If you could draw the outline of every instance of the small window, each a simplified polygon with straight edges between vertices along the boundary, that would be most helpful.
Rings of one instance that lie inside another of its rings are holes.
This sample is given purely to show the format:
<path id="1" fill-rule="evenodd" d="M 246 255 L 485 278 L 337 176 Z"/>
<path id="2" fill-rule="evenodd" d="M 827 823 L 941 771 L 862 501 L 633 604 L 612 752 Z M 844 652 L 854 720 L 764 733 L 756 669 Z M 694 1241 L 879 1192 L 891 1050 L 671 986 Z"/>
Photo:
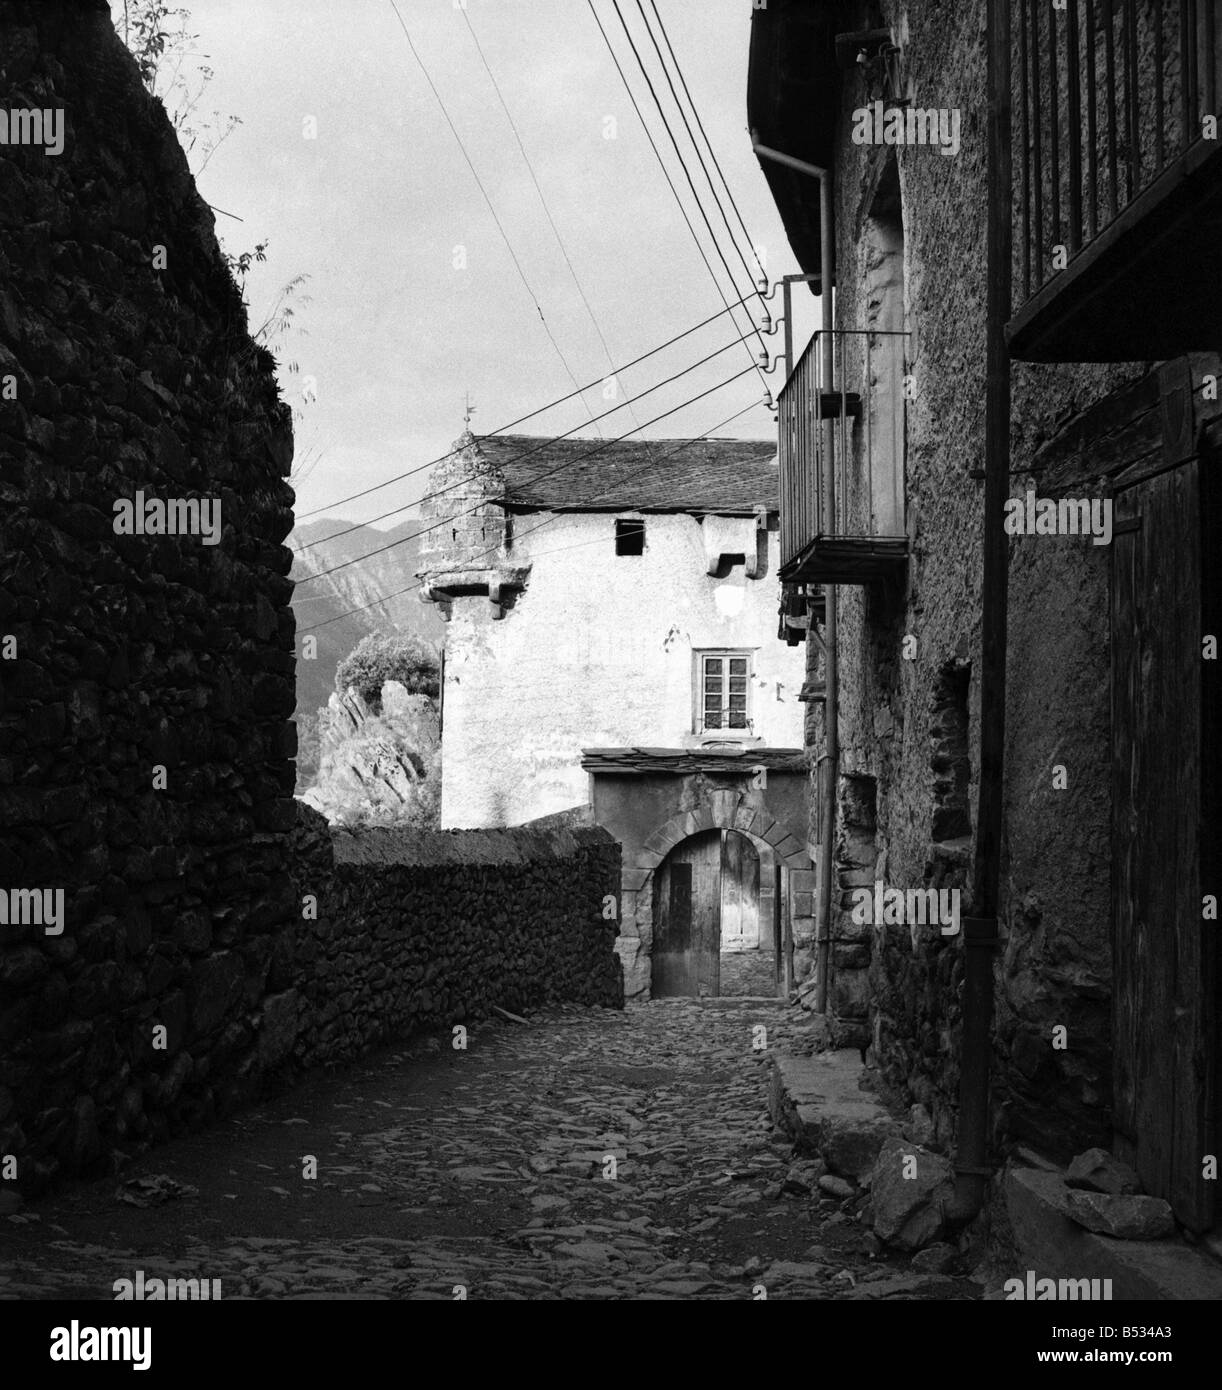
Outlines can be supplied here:
<path id="1" fill-rule="evenodd" d="M 697 694 L 698 722 L 697 733 L 725 730 L 746 730 L 750 728 L 749 705 L 749 690 L 752 662 L 748 653 L 721 652 L 703 654 L 698 658 L 699 686 Z"/>
<path id="2" fill-rule="evenodd" d="M 645 522 L 639 519 L 617 519 L 615 523 L 616 533 L 616 556 L 639 556 L 643 554 L 645 546 Z"/>

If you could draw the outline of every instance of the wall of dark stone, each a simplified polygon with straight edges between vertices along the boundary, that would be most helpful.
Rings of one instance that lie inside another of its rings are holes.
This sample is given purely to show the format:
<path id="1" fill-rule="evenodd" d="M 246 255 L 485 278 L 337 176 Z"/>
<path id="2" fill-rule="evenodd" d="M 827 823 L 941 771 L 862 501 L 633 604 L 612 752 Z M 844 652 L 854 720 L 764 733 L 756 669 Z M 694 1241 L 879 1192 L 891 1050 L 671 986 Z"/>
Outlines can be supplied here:
<path id="1" fill-rule="evenodd" d="M 930 147 L 884 147 L 851 143 L 852 112 L 865 102 L 864 85 L 850 76 L 841 95 L 836 182 L 838 326 L 862 329 L 878 311 L 882 235 L 871 218 L 897 217 L 903 240 L 902 311 L 911 334 L 905 355 L 915 397 L 906 404 L 905 493 L 910 556 L 903 583 L 890 589 L 840 586 L 841 767 L 847 783 L 871 778 L 876 788 L 875 874 L 890 886 L 968 888 L 978 784 L 982 484 L 970 474 L 984 460 L 986 131 L 984 5 L 886 0 L 844 7 L 844 31 L 907 24 L 904 59 L 915 106 L 960 112 L 962 148 L 951 158 Z M 1108 550 L 1073 536 L 1011 541 L 1007 778 L 992 1070 L 994 1139 L 1040 1143 L 1071 1153 L 1109 1138 L 1109 949 Z M 941 1144 L 953 1143 L 957 1106 L 963 938 L 877 925 L 871 947 L 869 998 L 876 1062 L 900 1100 L 929 1107 Z M 1143 364 L 1016 365 L 1013 371 L 1012 493 L 1020 497 L 1034 476 L 1020 475 L 1063 421 L 1146 370 Z M 894 156 L 899 212 L 875 195 Z M 1052 1027 L 1071 1023 L 1071 1049 L 1053 1050 Z M 1052 789 L 1052 767 L 1070 768 L 1071 795 Z M 838 941 L 846 932 L 847 892 L 831 926 Z M 849 343 L 849 376 L 861 380 L 861 349 Z M 912 660 L 900 655 L 906 634 L 918 641 Z"/>
<path id="2" fill-rule="evenodd" d="M 292 435 L 270 356 L 250 339 L 243 305 L 164 109 L 147 94 L 101 0 L 0 1 L 0 108 L 64 112 L 64 149 L 0 143 L 0 1181 L 34 1193 L 62 1174 L 88 1174 L 225 1112 L 300 1066 L 350 1059 L 385 1037 L 556 1000 L 622 1004 L 614 919 L 603 923 L 603 896 L 619 894 L 619 847 L 604 833 L 342 838 L 335 853 L 324 820 L 294 803 L 294 623 L 289 603 Z M 115 502 L 144 499 L 220 504 L 215 545 L 198 534 L 118 534 Z M 302 917 L 305 894 L 317 898 L 317 917 Z"/>
<path id="3" fill-rule="evenodd" d="M 274 940 L 294 914 L 287 834 L 293 824 L 294 664 L 287 535 L 292 523 L 290 412 L 279 399 L 270 357 L 249 339 L 244 308 L 163 107 L 147 94 L 101 3 L 0 3 L 0 107 L 64 111 L 64 150 L 0 143 L 0 652 L 0 889 L 62 889 L 65 917 L 57 935 L 35 921 L 0 923 L 0 1155 L 16 1155 L 24 1188 L 210 1115 L 236 1086 L 254 1038 Z M 220 502 L 219 543 L 198 534 L 116 534 L 116 501 L 146 499 Z"/>
<path id="4" fill-rule="evenodd" d="M 268 1062 L 308 1066 L 352 1059 L 379 1042 L 414 1031 L 443 1029 L 487 1017 L 495 1005 L 516 1013 L 557 1002 L 623 1007 L 623 976 L 615 950 L 620 889 L 620 845 L 600 828 L 412 832 L 377 829 L 331 835 L 322 817 L 303 804 L 299 808 L 296 872 L 300 915 L 316 909 L 318 918 L 301 917 L 294 931 L 293 986 L 264 1005 L 276 1014 L 275 1041 L 264 1040 Z"/>

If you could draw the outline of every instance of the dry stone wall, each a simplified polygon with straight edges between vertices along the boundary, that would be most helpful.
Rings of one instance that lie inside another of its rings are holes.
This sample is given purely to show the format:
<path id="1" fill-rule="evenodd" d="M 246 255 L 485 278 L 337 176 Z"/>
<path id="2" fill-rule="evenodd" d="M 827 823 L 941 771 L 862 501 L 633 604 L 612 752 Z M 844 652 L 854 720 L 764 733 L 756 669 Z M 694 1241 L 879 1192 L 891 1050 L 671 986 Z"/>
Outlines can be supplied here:
<path id="1" fill-rule="evenodd" d="M 116 36 L 104 4 L 0 2 L 0 107 L 37 111 L 64 136 L 59 154 L 41 144 L 0 143 L 0 890 L 0 1157 L 16 1157 L 19 1183 L 29 1188 L 210 1114 L 242 1079 L 278 933 L 294 914 L 287 838 L 293 824 L 294 667 L 289 565 L 291 427 L 269 356 L 250 340 L 243 306 L 172 128 Z M 122 530 L 124 501 L 147 520 L 149 503 L 184 502 L 183 517 L 201 526 L 165 535 Z M 44 921 L 21 890 L 35 890 L 60 920 Z"/>
<path id="2" fill-rule="evenodd" d="M 299 839 L 294 797 L 294 626 L 289 597 L 292 433 L 270 357 L 249 338 L 245 311 L 171 125 L 116 36 L 104 0 L 0 1 L 0 110 L 38 112 L 63 145 L 0 141 L 0 1184 L 32 1194 L 63 1174 L 105 1173 L 116 1159 L 208 1122 L 302 1065 L 348 1059 L 385 1036 L 554 999 L 619 1003 L 620 974 L 602 898 L 619 893 L 618 847 L 606 837 L 471 839 L 347 842 L 334 857 L 325 823 L 311 812 Z M 197 523 L 162 534 L 115 525 L 140 496 Z M 302 917 L 305 893 L 317 896 L 317 916 Z"/>
<path id="3" fill-rule="evenodd" d="M 488 1016 L 495 1005 L 515 1013 L 558 1001 L 622 1008 L 624 979 L 614 948 L 620 879 L 620 846 L 602 829 L 511 830 L 412 832 L 373 828 L 355 834 L 329 831 L 323 818 L 303 804 L 299 809 L 297 878 L 303 913 L 317 899 L 317 919 L 304 918 L 296 929 L 297 982 L 292 994 L 275 1005 L 286 1024 L 296 1010 L 300 1020 L 290 1057 L 303 1067 L 349 1059 L 385 1039 L 418 1029 L 443 1029 Z"/>

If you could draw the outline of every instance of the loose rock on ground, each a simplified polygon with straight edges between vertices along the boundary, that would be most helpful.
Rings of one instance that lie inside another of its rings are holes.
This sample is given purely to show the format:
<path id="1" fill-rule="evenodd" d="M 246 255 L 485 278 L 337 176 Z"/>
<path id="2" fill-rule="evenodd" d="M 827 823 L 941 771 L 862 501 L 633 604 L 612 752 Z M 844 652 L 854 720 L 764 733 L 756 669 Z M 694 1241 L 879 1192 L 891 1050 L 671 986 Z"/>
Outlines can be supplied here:
<path id="1" fill-rule="evenodd" d="M 866 1195 L 844 1184 L 831 1193 L 821 1165 L 799 1160 L 767 1115 L 770 1051 L 805 1046 L 803 1015 L 777 1001 L 658 1000 L 623 1011 L 571 1007 L 533 1016 L 531 1028 L 503 1021 L 472 1027 L 466 1052 L 429 1039 L 382 1053 L 343 1073 L 311 1076 L 291 1092 L 220 1126 L 159 1148 L 118 1176 L 121 1182 L 157 1173 L 182 1188 L 181 1198 L 140 1209 L 115 1201 L 116 1177 L 66 1190 L 3 1218 L 7 1237 L 0 1249 L 0 1298 L 111 1297 L 115 1279 L 219 1278 L 225 1298 L 499 1299 L 526 1300 L 976 1298 L 981 1288 L 879 1250 L 860 1217 Z"/>

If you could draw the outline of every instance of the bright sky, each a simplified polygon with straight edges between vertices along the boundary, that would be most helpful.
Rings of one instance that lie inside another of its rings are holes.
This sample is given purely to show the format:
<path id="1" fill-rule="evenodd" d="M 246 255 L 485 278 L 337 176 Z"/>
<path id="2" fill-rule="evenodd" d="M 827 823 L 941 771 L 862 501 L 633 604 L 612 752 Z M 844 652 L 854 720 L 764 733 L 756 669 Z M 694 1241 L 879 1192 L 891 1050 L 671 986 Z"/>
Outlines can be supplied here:
<path id="1" fill-rule="evenodd" d="M 218 230 L 231 253 L 269 240 L 269 260 L 248 276 L 252 326 L 257 326 L 291 276 L 309 276 L 294 330 L 280 353 L 318 384 L 298 429 L 298 458 L 322 456 L 299 490 L 297 517 L 321 508 L 360 521 L 414 503 L 426 487 L 427 471 L 363 500 L 332 508 L 331 503 L 444 454 L 463 428 L 464 392 L 472 394 L 475 432 L 489 432 L 574 389 L 547 327 L 580 384 L 606 377 L 609 363 L 554 236 L 457 0 L 396 0 L 400 14 L 468 150 L 546 319 L 546 329 L 388 0 L 195 0 L 188 24 L 215 75 L 200 109 L 241 116 L 242 124 L 217 150 L 197 180 L 206 200 L 244 220 L 218 216 Z M 466 14 L 494 73 L 615 364 L 623 364 L 723 308 L 584 0 L 467 0 Z M 745 106 L 750 0 L 655 0 L 693 98 L 749 230 L 773 277 L 797 270 L 750 146 Z M 643 431 L 666 438 L 713 433 L 766 439 L 775 427 L 762 403 L 718 430 L 725 418 L 763 398 L 762 380 L 754 372 Z M 594 2 L 727 295 L 734 299 L 610 0 Z M 742 296 L 750 283 L 692 154 L 634 0 L 618 0 L 685 152 Z M 624 375 L 619 400 L 671 375 L 734 339 L 726 316 Z M 750 366 L 741 343 L 632 407 L 641 424 Z M 518 426 L 520 433 L 596 432 L 578 401 Z M 816 301 L 800 290 L 799 348 L 815 325 Z M 601 424 L 608 439 L 634 428 L 626 408 Z M 613 406 L 600 385 L 584 396 L 594 414 Z"/>

